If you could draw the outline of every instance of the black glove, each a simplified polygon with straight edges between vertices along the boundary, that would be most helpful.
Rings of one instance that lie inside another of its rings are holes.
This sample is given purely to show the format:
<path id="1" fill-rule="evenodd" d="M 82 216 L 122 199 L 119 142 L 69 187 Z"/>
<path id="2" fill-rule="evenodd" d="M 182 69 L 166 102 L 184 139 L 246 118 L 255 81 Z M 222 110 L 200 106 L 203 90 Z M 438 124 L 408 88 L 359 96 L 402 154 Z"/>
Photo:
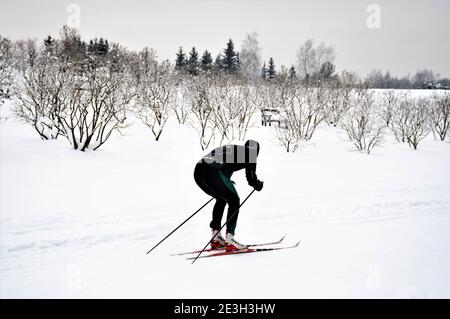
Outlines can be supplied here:
<path id="1" fill-rule="evenodd" d="M 256 191 L 261 191 L 263 187 L 263 183 L 265 183 L 259 180 L 257 180 L 254 186 L 253 186 Z"/>

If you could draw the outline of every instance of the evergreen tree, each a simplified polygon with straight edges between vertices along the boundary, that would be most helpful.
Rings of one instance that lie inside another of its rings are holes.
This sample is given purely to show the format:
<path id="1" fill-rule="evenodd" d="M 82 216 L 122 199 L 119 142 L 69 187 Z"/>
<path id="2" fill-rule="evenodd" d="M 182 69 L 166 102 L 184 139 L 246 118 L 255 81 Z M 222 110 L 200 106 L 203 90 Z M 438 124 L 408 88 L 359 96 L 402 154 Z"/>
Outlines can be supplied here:
<path id="1" fill-rule="evenodd" d="M 327 81 L 331 80 L 334 76 L 335 70 L 335 65 L 332 63 L 328 61 L 325 61 L 321 66 L 319 74 L 319 80 Z"/>
<path id="2" fill-rule="evenodd" d="M 272 57 L 269 60 L 269 64 L 267 70 L 267 78 L 270 79 L 274 79 L 276 74 L 274 61 Z"/>
<path id="3" fill-rule="evenodd" d="M 198 53 L 195 47 L 193 47 L 189 54 L 189 59 L 187 62 L 188 68 L 188 72 L 191 74 L 197 75 L 198 73 L 199 62 Z"/>
<path id="4" fill-rule="evenodd" d="M 184 68 L 185 66 L 187 61 L 186 60 L 186 56 L 184 52 L 183 51 L 182 47 L 180 47 L 179 50 L 176 55 L 175 68 L 179 70 L 185 69 Z"/>
<path id="5" fill-rule="evenodd" d="M 202 69 L 206 71 L 211 69 L 212 63 L 213 61 L 211 53 L 207 50 L 205 50 L 203 54 L 201 59 L 201 63 Z"/>
<path id="6" fill-rule="evenodd" d="M 237 71 L 238 67 L 238 61 L 237 54 L 234 49 L 234 45 L 232 40 L 230 39 L 227 44 L 227 46 L 224 50 L 223 67 L 226 71 L 230 72 L 234 72 Z"/>
<path id="7" fill-rule="evenodd" d="M 291 80 L 296 80 L 297 78 L 296 70 L 294 65 L 292 65 L 289 70 L 288 78 Z"/>
<path id="8" fill-rule="evenodd" d="M 99 39 L 90 40 L 90 41 L 87 48 L 88 54 L 92 57 L 102 57 L 106 56 L 109 51 L 109 45 L 108 41 L 101 38 Z"/>

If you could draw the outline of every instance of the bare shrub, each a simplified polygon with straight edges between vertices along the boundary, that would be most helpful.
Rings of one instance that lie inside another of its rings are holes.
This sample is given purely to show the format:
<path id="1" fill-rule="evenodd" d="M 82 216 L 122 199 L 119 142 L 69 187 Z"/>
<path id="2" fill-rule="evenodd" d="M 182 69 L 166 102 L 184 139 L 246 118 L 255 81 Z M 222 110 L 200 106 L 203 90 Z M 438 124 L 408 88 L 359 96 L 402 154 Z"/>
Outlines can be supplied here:
<path id="1" fill-rule="evenodd" d="M 21 77 L 15 89 L 15 93 L 17 100 L 15 111 L 16 116 L 22 121 L 31 125 L 43 140 L 55 139 L 60 135 L 65 135 L 65 131 L 59 118 L 65 107 L 66 100 L 69 98 L 70 90 L 67 85 L 73 78 L 73 74 L 56 61 L 48 56 L 42 54 L 34 58 L 33 62 L 25 66 L 21 71 Z"/>
<path id="2" fill-rule="evenodd" d="M 61 136 L 65 136 L 74 149 L 84 151 L 88 149 L 96 150 L 106 142 L 114 131 L 120 133 L 125 126 L 126 112 L 134 93 L 133 86 L 127 72 L 124 67 L 125 50 L 116 45 L 110 45 L 108 51 L 100 55 L 90 55 L 85 51 L 86 47 L 77 34 L 65 28 L 61 39 L 50 52 L 45 48 L 41 47 L 28 57 L 26 62 L 21 65 L 21 79 L 17 91 L 18 102 L 15 111 L 16 115 L 22 120 L 30 124 L 43 139 L 52 139 Z"/>
<path id="3" fill-rule="evenodd" d="M 180 75 L 176 75 L 176 90 L 175 95 L 176 93 L 175 101 L 172 105 L 172 111 L 176 118 L 179 124 L 186 124 L 188 121 L 190 113 L 188 88 L 188 80 L 184 76 Z"/>
<path id="4" fill-rule="evenodd" d="M 406 131 L 408 144 L 416 150 L 420 141 L 422 140 L 430 133 L 431 129 L 429 123 L 429 110 L 430 101 L 425 98 L 421 98 L 410 101 L 412 102 L 406 106 L 409 108 L 409 114 L 407 123 L 406 127 Z"/>
<path id="5" fill-rule="evenodd" d="M 284 124 L 277 127 L 277 136 L 279 141 L 283 145 L 287 152 L 295 152 L 301 144 L 310 140 L 319 124 L 324 120 L 325 116 L 324 109 L 327 99 L 324 93 L 324 87 L 310 88 L 302 87 L 293 82 L 285 82 L 275 88 L 281 90 L 278 93 L 280 102 L 280 114 Z"/>
<path id="6" fill-rule="evenodd" d="M 261 81 L 256 83 L 254 88 L 256 96 L 255 102 L 257 109 L 259 109 L 261 116 L 261 121 L 262 125 L 271 125 L 272 121 L 272 113 L 279 114 L 281 101 L 281 93 L 275 84 L 271 82 L 266 82 Z"/>
<path id="7" fill-rule="evenodd" d="M 370 154 L 372 150 L 382 142 L 383 138 L 383 125 L 380 124 L 374 107 L 374 101 L 373 92 L 370 92 L 366 89 L 358 89 L 351 101 L 351 107 L 342 119 L 341 126 L 346 133 L 348 139 L 358 151 Z"/>
<path id="8" fill-rule="evenodd" d="M 434 133 L 438 135 L 441 141 L 445 140 L 449 130 L 450 126 L 450 94 L 446 94 L 441 96 L 437 95 L 434 95 L 431 101 L 429 111 L 430 119 L 432 128 Z"/>
<path id="9" fill-rule="evenodd" d="M 328 124 L 337 127 L 341 119 L 350 108 L 352 91 L 356 81 L 353 75 L 349 73 L 343 72 L 337 81 L 332 84 L 329 90 L 329 97 L 326 109 L 325 108 L 326 116 L 326 120 Z"/>
<path id="10" fill-rule="evenodd" d="M 213 98 L 212 94 L 214 89 L 214 77 L 207 75 L 202 76 L 190 76 L 190 80 L 186 84 L 186 92 L 188 99 L 188 101 L 191 111 L 190 123 L 198 133 L 200 145 L 203 150 L 207 149 L 211 143 L 214 143 L 217 129 L 214 121 Z"/>
<path id="11" fill-rule="evenodd" d="M 213 99 L 213 120 L 221 136 L 220 144 L 232 141 L 237 138 L 243 140 L 251 123 L 254 114 L 257 107 L 255 90 L 243 79 L 227 75 L 222 75 L 214 81 L 215 84 L 211 92 Z"/>
<path id="12" fill-rule="evenodd" d="M 429 123 L 429 108 L 430 102 L 427 98 L 422 98 L 414 99 L 416 98 L 404 97 L 395 109 L 392 118 L 390 127 L 397 141 L 402 142 L 406 142 L 415 149 L 417 149 L 419 142 L 429 134 L 431 130 Z"/>
<path id="13" fill-rule="evenodd" d="M 66 136 L 74 148 L 83 151 L 90 149 L 96 150 L 106 142 L 114 131 L 121 134 L 121 130 L 126 127 L 127 111 L 134 94 L 131 81 L 128 79 L 126 74 L 121 72 L 112 72 L 105 67 L 91 69 L 85 76 L 79 89 L 74 90 L 69 103 L 67 105 L 63 116 L 59 117 L 64 125 Z"/>
<path id="14" fill-rule="evenodd" d="M 172 66 L 167 62 L 158 63 L 157 61 L 150 63 L 146 60 L 150 56 L 143 52 L 141 62 L 146 65 L 152 65 L 152 67 L 146 69 L 141 75 L 140 81 L 137 88 L 136 109 L 136 114 L 145 125 L 151 129 L 156 141 L 158 141 L 163 131 L 165 125 L 168 119 L 174 103 L 176 95 L 176 85 L 172 70 Z"/>
<path id="15" fill-rule="evenodd" d="M 12 45 L 9 39 L 5 38 L 0 35 L 0 105 L 2 104 L 3 98 L 8 98 L 10 95 L 10 88 L 12 84 L 13 80 L 13 72 L 14 66 L 12 53 Z"/>
<path id="16" fill-rule="evenodd" d="M 403 96 L 400 94 L 395 90 L 384 90 L 382 94 L 381 95 L 381 116 L 386 126 L 390 125 L 394 110 L 395 110 L 397 105 Z"/>
<path id="17" fill-rule="evenodd" d="M 390 122 L 390 128 L 397 142 L 407 142 L 407 124 L 409 119 L 410 113 L 410 109 L 409 105 L 411 99 L 406 95 L 394 108 Z"/>

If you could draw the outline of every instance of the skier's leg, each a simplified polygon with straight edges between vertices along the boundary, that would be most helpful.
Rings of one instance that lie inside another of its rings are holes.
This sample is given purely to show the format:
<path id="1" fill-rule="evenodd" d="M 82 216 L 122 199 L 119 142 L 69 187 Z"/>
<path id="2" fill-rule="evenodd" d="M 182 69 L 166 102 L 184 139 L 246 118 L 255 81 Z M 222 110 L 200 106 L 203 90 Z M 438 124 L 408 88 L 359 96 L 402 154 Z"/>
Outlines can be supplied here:
<path id="1" fill-rule="evenodd" d="M 234 234 L 237 222 L 239 212 L 238 211 L 240 204 L 240 199 L 231 181 L 221 172 L 215 168 L 202 165 L 201 166 L 197 165 L 194 175 L 196 182 L 203 191 L 216 199 L 216 204 L 213 211 L 213 219 L 210 225 L 213 229 L 220 230 L 221 222 L 226 202 L 228 205 L 227 221 L 234 213 L 234 215 L 227 224 L 227 232 L 233 234 Z"/>
<path id="2" fill-rule="evenodd" d="M 226 186 L 220 188 L 221 192 L 222 198 L 227 202 L 228 206 L 227 221 L 228 219 L 227 228 L 227 233 L 234 234 L 237 223 L 238 215 L 239 213 L 240 199 L 236 190 L 233 184 L 230 179 L 225 176 L 222 172 L 219 172 L 219 175 L 222 182 L 222 186 Z"/>
<path id="3" fill-rule="evenodd" d="M 219 198 L 215 192 L 213 192 L 213 190 L 209 184 L 210 183 L 206 180 L 210 180 L 209 175 L 211 175 L 211 168 L 203 164 L 197 164 L 194 171 L 194 177 L 195 181 L 200 188 L 207 194 L 217 199 Z"/>
<path id="4" fill-rule="evenodd" d="M 226 203 L 223 199 L 219 198 L 217 198 L 213 209 L 212 220 L 210 224 L 211 229 L 215 230 L 219 230 L 221 226 L 222 217 L 223 215 Z"/>
<path id="5" fill-rule="evenodd" d="M 237 223 L 239 213 L 240 199 L 236 194 L 231 193 L 228 198 L 228 207 L 227 220 L 230 219 L 227 224 L 227 230 L 226 232 L 231 234 L 234 235 Z M 234 215 L 235 216 L 231 217 L 233 213 Z"/>
<path id="6" fill-rule="evenodd" d="M 216 202 L 214 206 L 212 216 L 212 220 L 209 226 L 214 230 L 219 230 L 221 226 L 221 222 L 225 208 L 226 202 L 222 197 L 221 192 L 222 185 L 218 170 L 214 168 L 207 166 L 203 164 L 197 164 L 194 173 L 194 178 L 199 187 L 206 193 L 212 197 L 216 198 Z"/>

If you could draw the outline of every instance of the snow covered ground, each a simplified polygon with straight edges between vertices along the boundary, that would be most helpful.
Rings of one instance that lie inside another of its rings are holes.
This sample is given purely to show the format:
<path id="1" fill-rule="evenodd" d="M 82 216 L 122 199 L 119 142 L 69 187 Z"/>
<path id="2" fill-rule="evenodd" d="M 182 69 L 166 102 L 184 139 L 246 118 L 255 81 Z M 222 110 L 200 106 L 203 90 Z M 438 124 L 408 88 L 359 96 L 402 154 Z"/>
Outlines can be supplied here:
<path id="1" fill-rule="evenodd" d="M 210 234 L 208 226 L 212 204 L 148 256 L 145 252 L 208 199 L 196 185 L 192 177 L 195 163 L 204 153 L 199 149 L 196 131 L 170 121 L 159 142 L 154 142 L 150 131 L 136 121 L 125 137 L 114 137 L 100 151 L 83 153 L 72 150 L 65 141 L 41 141 L 31 129 L 10 118 L 0 124 L 1 176 L 0 195 L 0 294 L 2 298 L 94 297 L 101 298 L 270 298 L 355 297 L 366 298 L 427 297 L 450 298 L 450 144 L 437 141 L 430 134 L 414 152 L 407 145 L 394 143 L 388 135 L 384 145 L 368 155 L 350 151 L 350 145 L 338 129 L 321 127 L 310 144 L 293 154 L 286 154 L 278 144 L 270 127 L 253 128 L 246 137 L 260 140 L 261 147 L 257 175 L 265 181 L 264 189 L 250 198 L 241 211 L 236 236 L 242 243 L 275 240 L 285 233 L 287 244 L 303 239 L 298 249 L 199 260 L 193 265 L 182 257 L 174 257 L 169 254 L 203 247 Z M 241 171 L 233 176 L 242 199 L 251 191 Z M 2 116 L 8 116 L 9 101 L 2 109 Z"/>

